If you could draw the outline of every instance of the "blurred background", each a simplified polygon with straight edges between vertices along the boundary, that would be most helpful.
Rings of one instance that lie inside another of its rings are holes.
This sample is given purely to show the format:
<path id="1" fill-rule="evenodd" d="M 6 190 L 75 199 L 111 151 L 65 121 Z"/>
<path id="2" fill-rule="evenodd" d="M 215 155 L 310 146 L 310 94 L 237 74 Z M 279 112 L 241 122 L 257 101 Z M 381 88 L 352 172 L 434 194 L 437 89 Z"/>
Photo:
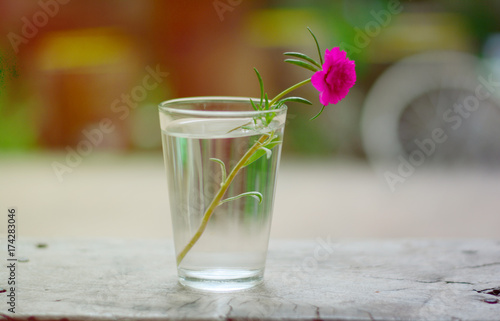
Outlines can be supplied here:
<path id="1" fill-rule="evenodd" d="M 285 51 L 300 51 L 317 58 L 316 49 L 306 27 L 313 29 L 323 49 L 341 45 L 356 62 L 357 82 L 344 102 L 328 107 L 322 116 L 313 122 L 307 120 L 319 111 L 318 94 L 311 85 L 295 93 L 315 102 L 315 106 L 289 105 L 272 237 L 444 237 L 497 237 L 500 224 L 500 29 L 498 1 L 452 0 L 326 0 L 322 1 L 206 0 L 186 1 L 164 0 L 51 0 L 29 1 L 0 0 L 0 212 L 16 205 L 20 213 L 20 232 L 27 237 L 65 236 L 94 237 L 165 237 L 171 234 L 157 108 L 158 103 L 171 98 L 209 95 L 258 96 L 259 90 L 253 67 L 258 67 L 270 96 L 310 76 L 309 72 L 283 62 Z"/>

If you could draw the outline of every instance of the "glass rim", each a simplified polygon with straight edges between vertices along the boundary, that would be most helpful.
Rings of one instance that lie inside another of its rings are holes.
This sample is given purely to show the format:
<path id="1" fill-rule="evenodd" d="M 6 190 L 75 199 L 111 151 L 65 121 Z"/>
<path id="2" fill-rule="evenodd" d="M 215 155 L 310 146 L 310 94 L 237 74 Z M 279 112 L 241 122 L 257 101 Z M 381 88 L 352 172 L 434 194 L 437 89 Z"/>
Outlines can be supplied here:
<path id="1" fill-rule="evenodd" d="M 165 111 L 173 113 L 188 115 L 209 116 L 228 116 L 249 117 L 253 117 L 270 113 L 280 113 L 287 110 L 286 104 L 283 104 L 280 108 L 268 110 L 256 110 L 240 111 L 210 110 L 193 110 L 180 108 L 176 108 L 175 106 L 185 104 L 190 104 L 208 102 L 213 103 L 217 102 L 234 103 L 245 103 L 251 106 L 250 99 L 254 101 L 255 103 L 260 102 L 260 98 L 229 96 L 200 96 L 198 97 L 191 97 L 170 99 L 162 102 L 158 105 L 160 111 Z"/>

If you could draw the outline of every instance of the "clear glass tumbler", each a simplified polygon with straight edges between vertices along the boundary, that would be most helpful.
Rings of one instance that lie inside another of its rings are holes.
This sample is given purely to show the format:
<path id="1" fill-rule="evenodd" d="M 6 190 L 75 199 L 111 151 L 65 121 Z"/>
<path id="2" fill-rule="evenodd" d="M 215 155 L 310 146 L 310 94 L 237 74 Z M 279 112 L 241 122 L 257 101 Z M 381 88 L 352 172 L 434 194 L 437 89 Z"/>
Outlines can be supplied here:
<path id="1" fill-rule="evenodd" d="M 229 291 L 245 289 L 259 284 L 263 279 L 272 215 L 275 188 L 286 115 L 286 105 L 274 110 L 256 111 L 252 106 L 249 98 L 227 97 L 196 97 L 166 101 L 159 105 L 164 157 L 168 183 L 169 197 L 179 280 L 181 284 L 197 289 L 213 291 Z"/>

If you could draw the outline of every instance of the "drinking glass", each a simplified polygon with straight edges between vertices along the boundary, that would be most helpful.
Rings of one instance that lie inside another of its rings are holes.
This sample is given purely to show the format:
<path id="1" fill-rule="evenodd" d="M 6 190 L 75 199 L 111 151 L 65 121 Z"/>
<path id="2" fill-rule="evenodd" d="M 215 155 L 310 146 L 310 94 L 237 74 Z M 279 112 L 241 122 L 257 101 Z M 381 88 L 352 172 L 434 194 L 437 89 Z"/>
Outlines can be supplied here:
<path id="1" fill-rule="evenodd" d="M 182 285 L 201 290 L 216 291 L 230 291 L 250 288 L 262 282 L 267 252 L 277 175 L 287 109 L 284 105 L 277 109 L 260 111 L 254 109 L 249 98 L 231 97 L 194 97 L 164 101 L 159 106 L 164 158 L 168 184 L 168 190 L 179 281 Z M 256 104 L 260 99 L 252 99 Z"/>

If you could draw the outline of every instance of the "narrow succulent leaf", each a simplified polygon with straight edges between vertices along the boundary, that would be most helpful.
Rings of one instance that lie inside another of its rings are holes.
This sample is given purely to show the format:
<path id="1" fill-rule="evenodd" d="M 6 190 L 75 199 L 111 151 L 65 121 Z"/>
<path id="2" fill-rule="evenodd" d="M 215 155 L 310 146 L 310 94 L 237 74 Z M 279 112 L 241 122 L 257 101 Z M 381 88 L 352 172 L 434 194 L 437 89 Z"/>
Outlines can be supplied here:
<path id="1" fill-rule="evenodd" d="M 269 110 L 269 102 L 267 92 L 265 95 L 265 109 L 268 110 Z"/>
<path id="2" fill-rule="evenodd" d="M 262 78 L 260 74 L 256 68 L 254 68 L 254 70 L 258 78 L 260 89 L 260 100 L 259 107 L 262 108 L 262 106 L 264 95 L 264 87 Z"/>
<path id="3" fill-rule="evenodd" d="M 255 104 L 251 98 L 250 100 L 251 104 L 255 111 L 256 110 L 257 112 L 258 109 L 256 105 Z"/>
<path id="4" fill-rule="evenodd" d="M 258 149 L 247 161 L 244 165 L 244 167 L 248 166 L 259 159 L 264 155 L 266 154 L 264 150 Z"/>
<path id="5" fill-rule="evenodd" d="M 251 129 L 253 128 L 248 128 L 248 126 L 246 125 L 251 125 L 251 121 L 244 124 L 245 125 L 239 126 L 234 128 L 227 132 L 230 133 L 237 130 L 241 128 L 246 129 Z"/>
<path id="6" fill-rule="evenodd" d="M 323 105 L 320 111 L 320 112 L 310 119 L 310 121 L 314 120 L 320 116 L 324 110 L 325 109 L 325 105 L 324 107 Z"/>
<path id="7" fill-rule="evenodd" d="M 266 148 L 271 149 L 278 145 L 282 143 L 282 142 L 278 137 L 276 138 L 269 143 L 264 146 Z"/>
<path id="8" fill-rule="evenodd" d="M 219 164 L 220 164 L 221 168 L 222 178 L 221 184 L 226 181 L 226 177 L 227 173 L 226 174 L 226 169 L 225 165 L 223 161 L 217 158 L 210 158 L 209 160 L 213 161 Z"/>
<path id="9" fill-rule="evenodd" d="M 270 151 L 276 146 L 282 143 L 282 141 L 278 139 L 280 137 L 276 137 L 270 141 L 257 150 L 247 161 L 243 166 L 247 166 L 258 160 L 258 159 L 267 154 L 266 150 L 262 149 L 262 147 Z"/>
<path id="10" fill-rule="evenodd" d="M 314 39 L 314 41 L 315 41 L 318 53 L 321 65 L 323 65 L 323 56 L 322 56 L 320 47 L 318 41 L 316 37 L 309 27 L 307 27 L 308 30 Z"/>
<path id="11" fill-rule="evenodd" d="M 272 121 L 276 115 L 276 113 L 272 112 L 274 113 L 267 113 L 265 117 L 266 119 L 266 126 L 268 126 Z"/>
<path id="12" fill-rule="evenodd" d="M 261 150 L 265 150 L 264 151 L 266 154 L 266 158 L 269 159 L 270 159 L 270 158 L 272 155 L 272 151 L 269 149 L 265 147 L 260 147 Z"/>
<path id="13" fill-rule="evenodd" d="M 300 60 L 294 59 L 285 59 L 284 61 L 301 67 L 305 68 L 314 72 L 318 71 L 318 68 L 308 63 L 304 62 Z"/>
<path id="14" fill-rule="evenodd" d="M 268 137 L 264 142 L 260 144 L 261 148 L 263 145 L 264 147 L 268 145 L 269 143 L 273 141 L 273 139 L 277 139 L 278 137 L 279 136 L 274 136 L 274 130 L 273 132 L 269 134 L 264 134 L 268 136 Z"/>
<path id="15" fill-rule="evenodd" d="M 311 63 L 319 68 L 321 68 L 321 65 L 313 59 L 305 54 L 296 52 L 285 52 L 284 55 L 294 57 L 303 59 Z"/>
<path id="16" fill-rule="evenodd" d="M 246 192 L 233 197 L 230 197 L 221 201 L 220 204 L 231 201 L 247 196 L 255 198 L 257 201 L 258 199 L 259 204 L 262 202 L 263 198 L 262 194 L 256 191 L 252 191 L 250 192 Z"/>
<path id="17" fill-rule="evenodd" d="M 288 101 L 302 103 L 310 105 L 312 105 L 312 102 L 304 98 L 300 97 L 288 97 L 283 99 L 278 102 L 283 104 Z"/>
<path id="18" fill-rule="evenodd" d="M 279 101 L 274 105 L 274 109 L 278 109 L 281 108 L 284 103 L 283 101 Z"/>

